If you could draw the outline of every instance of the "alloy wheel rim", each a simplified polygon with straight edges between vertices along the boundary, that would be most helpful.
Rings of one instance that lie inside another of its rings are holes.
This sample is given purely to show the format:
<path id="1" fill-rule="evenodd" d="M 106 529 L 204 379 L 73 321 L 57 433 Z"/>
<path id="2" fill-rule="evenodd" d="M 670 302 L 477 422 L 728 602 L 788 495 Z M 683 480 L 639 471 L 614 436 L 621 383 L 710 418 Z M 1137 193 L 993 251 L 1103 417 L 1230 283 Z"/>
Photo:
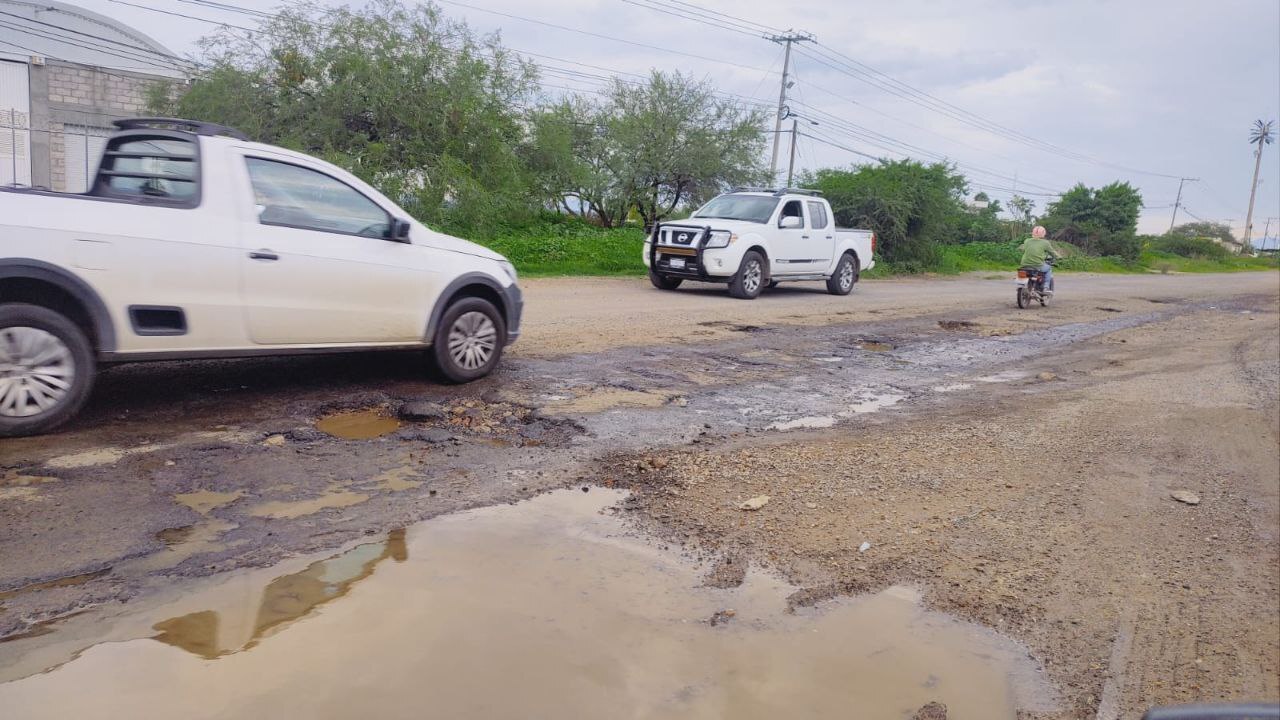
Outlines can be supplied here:
<path id="1" fill-rule="evenodd" d="M 0 417 L 31 417 L 45 413 L 55 408 L 65 400 L 71 389 L 75 378 L 75 365 L 70 348 L 58 337 L 42 329 L 24 326 L 0 329 Z"/>
<path id="2" fill-rule="evenodd" d="M 851 287 L 853 278 L 853 268 L 851 262 L 846 262 L 843 267 L 841 273 L 840 283 L 842 290 Z"/>
<path id="3" fill-rule="evenodd" d="M 756 261 L 752 261 L 747 267 L 744 273 L 743 282 L 744 289 L 750 293 L 754 292 L 760 287 L 761 277 L 761 271 L 760 264 Z"/>
<path id="4" fill-rule="evenodd" d="M 456 319 L 450 329 L 448 340 L 448 348 L 450 356 L 457 365 L 467 370 L 476 370 L 485 366 L 493 356 L 497 346 L 497 333 L 495 324 L 486 314 L 476 311 L 471 311 L 463 314 Z"/>

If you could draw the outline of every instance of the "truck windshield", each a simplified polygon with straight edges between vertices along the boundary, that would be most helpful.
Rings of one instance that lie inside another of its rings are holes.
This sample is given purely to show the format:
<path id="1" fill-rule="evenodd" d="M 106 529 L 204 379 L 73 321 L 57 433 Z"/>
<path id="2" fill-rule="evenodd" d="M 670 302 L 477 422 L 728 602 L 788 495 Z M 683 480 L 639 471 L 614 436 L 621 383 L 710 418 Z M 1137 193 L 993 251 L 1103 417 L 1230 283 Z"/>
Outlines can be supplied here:
<path id="1" fill-rule="evenodd" d="M 726 219 L 763 223 L 768 221 L 777 205 L 778 198 L 750 195 L 728 194 L 715 198 L 694 213 L 692 217 Z"/>

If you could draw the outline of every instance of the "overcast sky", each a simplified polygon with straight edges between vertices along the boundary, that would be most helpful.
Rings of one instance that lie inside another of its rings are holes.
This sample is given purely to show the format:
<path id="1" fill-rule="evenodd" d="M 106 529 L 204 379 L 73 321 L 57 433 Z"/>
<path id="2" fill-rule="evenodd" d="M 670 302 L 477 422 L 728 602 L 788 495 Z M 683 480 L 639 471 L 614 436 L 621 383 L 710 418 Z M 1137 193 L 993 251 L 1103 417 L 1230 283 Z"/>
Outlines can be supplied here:
<path id="1" fill-rule="evenodd" d="M 798 46 L 806 52 L 838 52 L 948 104 L 1025 136 L 1023 142 L 973 127 L 802 56 L 794 56 L 793 108 L 820 121 L 808 130 L 846 148 L 877 156 L 901 156 L 856 135 L 821 113 L 913 146 L 918 158 L 923 150 L 953 159 L 994 197 L 1008 198 L 1015 177 L 1026 192 L 1062 191 L 1080 180 L 1094 187 L 1120 178 L 1139 186 L 1146 204 L 1139 230 L 1159 233 L 1168 227 L 1180 175 L 1202 179 L 1186 185 L 1179 222 L 1196 218 L 1229 222 L 1239 235 L 1243 230 L 1254 160 L 1247 133 L 1254 120 L 1280 118 L 1280 0 L 1003 0 L 779 3 L 760 0 L 690 0 L 699 5 L 766 26 L 811 31 L 820 45 Z M 776 104 L 782 48 L 766 40 L 701 24 L 620 0 L 462 0 L 472 7 L 441 1 L 444 12 L 486 32 L 497 31 L 509 47 L 563 59 L 530 58 L 546 64 L 598 73 L 567 61 L 632 73 L 676 69 L 707 79 L 725 91 Z M 154 11 L 162 10 L 250 25 L 247 17 L 175 0 L 128 0 L 153 10 L 138 9 L 112 0 L 68 0 L 136 27 L 179 53 L 195 52 L 195 41 L 215 26 Z M 1280 217 L 1280 142 L 1265 149 L 1253 233 L 1260 236 L 1268 218 Z M 800 137 L 800 167 L 844 166 L 862 158 L 810 137 Z M 565 31 L 472 8 L 482 8 L 665 48 L 656 50 Z M 267 10 L 280 4 L 270 0 L 228 0 L 232 5 Z M 586 88 L 586 83 L 548 72 L 545 83 Z M 1039 211 L 1049 198 L 1033 194 Z M 1050 143 L 1062 153 L 1036 149 Z"/>

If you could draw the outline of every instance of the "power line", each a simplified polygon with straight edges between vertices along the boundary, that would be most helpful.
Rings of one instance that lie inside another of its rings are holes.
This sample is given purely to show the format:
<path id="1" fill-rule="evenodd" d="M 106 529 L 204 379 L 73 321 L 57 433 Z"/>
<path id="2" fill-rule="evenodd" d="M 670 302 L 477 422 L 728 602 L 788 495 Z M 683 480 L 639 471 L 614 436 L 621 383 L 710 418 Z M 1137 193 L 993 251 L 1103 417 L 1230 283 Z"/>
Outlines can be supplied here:
<path id="1" fill-rule="evenodd" d="M 157 50 L 77 30 L 71 28 L 26 17 L 18 14 L 0 10 L 0 15 L 9 16 L 31 24 L 47 27 L 63 32 L 85 37 L 130 49 L 141 51 L 165 58 L 186 62 L 181 57 Z"/>
<path id="2" fill-rule="evenodd" d="M 197 21 L 215 25 L 237 29 L 250 33 L 263 33 L 264 31 L 218 20 L 214 20 L 193 15 L 146 6 L 129 2 L 125 0 L 108 0 L 111 2 L 153 12 Z"/>
<path id="3" fill-rule="evenodd" d="M 134 62 L 140 62 L 158 69 L 172 70 L 179 69 L 171 64 L 164 64 L 152 56 L 143 55 L 89 41 L 82 41 L 68 36 L 56 34 L 39 28 L 17 25 L 4 21 L 0 21 L 0 27 L 19 31 L 32 38 L 38 38 Z M 31 50 L 36 54 L 46 54 L 36 50 Z"/>
<path id="4" fill-rule="evenodd" d="M 759 72 L 770 72 L 763 68 L 746 65 L 726 60 L 638 42 L 626 39 L 585 30 L 520 16 L 467 4 L 456 0 L 438 0 L 444 3 L 508 18 L 602 39 L 693 58 L 697 59 Z"/>

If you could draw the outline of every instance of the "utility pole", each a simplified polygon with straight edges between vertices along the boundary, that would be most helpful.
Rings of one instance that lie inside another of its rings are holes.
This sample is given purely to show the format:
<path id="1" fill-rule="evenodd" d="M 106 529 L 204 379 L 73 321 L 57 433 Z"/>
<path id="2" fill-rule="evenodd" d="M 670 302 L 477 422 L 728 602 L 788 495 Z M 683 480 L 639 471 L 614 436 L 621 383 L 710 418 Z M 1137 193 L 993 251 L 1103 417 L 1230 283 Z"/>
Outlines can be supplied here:
<path id="1" fill-rule="evenodd" d="M 1180 178 L 1179 186 L 1169 230 L 1171 233 L 1176 222 L 1177 213 L 1180 206 L 1180 201 L 1184 183 L 1187 181 L 1198 181 L 1198 178 Z"/>
<path id="2" fill-rule="evenodd" d="M 800 33 L 789 30 L 786 34 L 778 35 L 764 35 L 766 39 L 776 43 L 784 44 L 784 63 L 776 118 L 770 169 L 770 183 L 776 181 L 778 155 L 782 121 L 784 117 L 788 89 L 793 84 L 790 80 L 789 66 L 792 44 L 797 42 L 814 41 L 815 37 L 810 33 Z"/>
<path id="3" fill-rule="evenodd" d="M 1274 122 L 1258 120 L 1250 136 L 1250 142 L 1257 145 L 1255 168 L 1253 175 L 1249 204 L 1245 224 L 1242 251 L 1247 251 L 1251 249 L 1252 221 L 1257 187 L 1259 183 L 1259 175 L 1264 146 L 1270 144 L 1274 141 Z"/>
<path id="4" fill-rule="evenodd" d="M 793 124 L 791 132 L 790 157 L 788 168 L 786 187 L 791 188 L 792 184 L 796 153 L 798 126 L 798 118 L 792 116 Z"/>

